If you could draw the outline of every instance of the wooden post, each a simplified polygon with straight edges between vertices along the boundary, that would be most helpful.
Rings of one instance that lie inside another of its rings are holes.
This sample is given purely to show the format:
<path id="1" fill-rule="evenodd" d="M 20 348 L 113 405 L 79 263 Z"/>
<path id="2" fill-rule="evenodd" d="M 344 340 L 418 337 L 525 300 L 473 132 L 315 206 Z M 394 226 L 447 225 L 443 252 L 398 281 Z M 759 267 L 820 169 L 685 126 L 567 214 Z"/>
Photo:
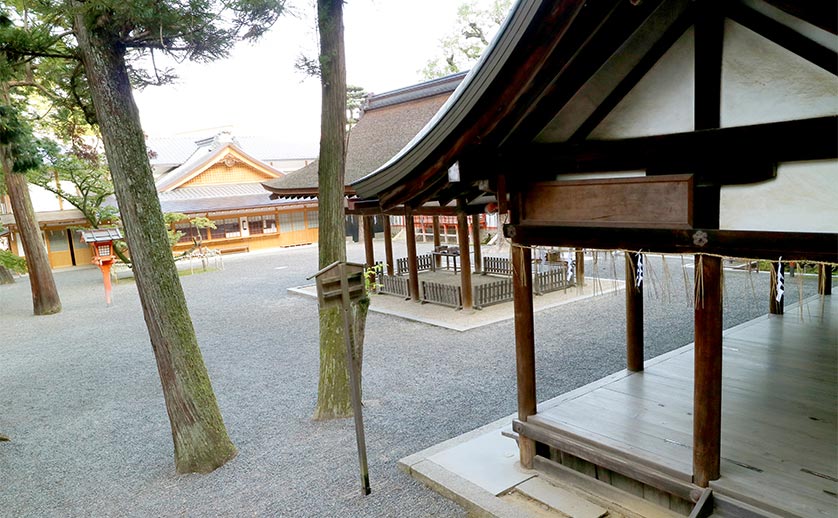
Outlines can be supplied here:
<path id="1" fill-rule="evenodd" d="M 410 291 L 411 300 L 415 301 L 419 301 L 418 260 L 417 255 L 415 229 L 414 222 L 413 211 L 407 208 L 405 210 L 405 224 L 408 260 L 408 267 Z"/>
<path id="2" fill-rule="evenodd" d="M 366 267 L 369 268 L 373 267 L 375 263 L 373 241 L 374 237 L 373 218 L 372 216 L 363 216 L 365 253 L 366 263 Z"/>
<path id="3" fill-rule="evenodd" d="M 778 273 L 784 275 L 784 264 L 777 262 L 779 263 L 771 263 L 770 287 L 769 300 L 769 310 L 770 314 L 780 315 L 784 314 L 784 296 L 781 296 L 779 302 L 777 299 L 777 285 Z"/>
<path id="4" fill-rule="evenodd" d="M 460 264 L 462 303 L 463 310 L 468 311 L 473 310 L 473 300 L 469 244 L 468 227 L 468 217 L 464 210 L 466 205 L 463 200 L 458 200 L 459 210 L 457 214 L 458 223 L 457 227 L 457 231 L 460 254 Z"/>
<path id="5" fill-rule="evenodd" d="M 708 256 L 696 256 L 696 282 L 701 282 L 700 296 L 695 303 L 695 344 L 693 438 L 693 469 L 694 483 L 702 487 L 707 487 L 710 481 L 720 478 L 721 407 L 722 385 L 722 261 L 720 257 Z"/>
<path id="6" fill-rule="evenodd" d="M 394 275 L 394 264 L 392 244 L 391 225 L 390 216 L 385 214 L 383 216 L 383 226 L 385 246 L 385 253 L 386 269 L 387 275 L 391 276 Z"/>
<path id="7" fill-rule="evenodd" d="M 438 215 L 432 216 L 433 234 L 434 250 L 438 249 L 441 245 L 440 228 L 440 220 Z M 441 267 L 441 256 L 437 255 L 434 258 L 436 264 L 435 265 L 436 269 Z"/>
<path id="8" fill-rule="evenodd" d="M 474 260 L 474 272 L 479 274 L 482 270 L 482 260 L 480 234 L 480 214 L 475 214 L 471 216 L 472 226 L 472 236 Z"/>
<path id="9" fill-rule="evenodd" d="M 518 400 L 518 419 L 525 422 L 529 416 L 536 414 L 535 354 L 532 289 L 532 256 L 529 248 L 513 244 L 511 251 L 512 265 L 514 314 Z M 519 436 L 519 443 L 520 462 L 526 468 L 531 469 L 535 452 L 534 440 Z"/>
<path id="10" fill-rule="evenodd" d="M 585 278 L 584 259 L 584 251 L 578 248 L 575 255 L 576 259 L 575 273 L 576 279 L 576 286 L 580 289 L 584 287 Z"/>
<path id="11" fill-rule="evenodd" d="M 832 295 L 832 273 L 833 269 L 832 265 L 820 264 L 818 271 L 818 293 L 821 295 Z"/>
<path id="12" fill-rule="evenodd" d="M 626 251 L 625 256 L 626 302 L 627 345 L 627 370 L 636 372 L 643 371 L 644 365 L 643 289 L 643 285 L 637 286 L 637 263 L 632 260 L 632 254 Z"/>

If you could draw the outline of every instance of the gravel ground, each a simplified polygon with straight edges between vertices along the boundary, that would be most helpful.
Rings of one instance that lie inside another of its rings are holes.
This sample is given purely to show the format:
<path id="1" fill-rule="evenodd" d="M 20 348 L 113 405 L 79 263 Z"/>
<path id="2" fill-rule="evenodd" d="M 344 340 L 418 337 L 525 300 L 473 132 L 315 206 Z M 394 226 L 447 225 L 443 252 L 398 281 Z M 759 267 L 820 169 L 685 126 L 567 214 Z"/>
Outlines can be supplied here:
<path id="1" fill-rule="evenodd" d="M 364 369 L 365 422 L 372 492 L 367 498 L 360 495 L 352 420 L 312 422 L 317 387 L 318 349 L 315 301 L 285 293 L 316 270 L 317 248 L 302 247 L 228 257 L 225 270 L 181 278 L 207 366 L 230 434 L 240 451 L 236 459 L 211 474 L 178 476 L 174 473 L 170 432 L 156 370 L 134 284 L 126 281 L 114 287 L 114 305 L 105 307 L 99 271 L 90 267 L 55 274 L 65 310 L 56 316 L 32 317 L 28 281 L 0 287 L 0 427 L 13 441 L 0 444 L 0 517 L 116 516 L 223 516 L 356 517 L 466 516 L 463 510 L 397 470 L 396 460 L 514 412 L 516 403 L 513 328 L 511 320 L 462 333 L 373 313 L 368 320 Z M 544 400 L 618 370 L 624 366 L 624 296 L 602 295 L 536 314 L 538 400 Z M 692 307 L 686 296 L 680 258 L 668 259 L 669 277 L 658 258 L 650 258 L 646 302 L 647 358 L 692 342 Z M 725 279 L 725 328 L 748 320 L 767 312 L 768 275 L 727 272 Z M 601 276 L 622 275 L 622 262 L 601 254 L 597 266 Z M 815 293 L 816 278 L 807 276 L 801 285 L 805 296 Z M 350 243 L 350 259 L 361 260 L 364 246 Z M 787 293 L 790 301 L 798 301 L 796 281 L 790 281 Z M 590 261 L 586 270 L 591 283 L 596 269 Z"/>

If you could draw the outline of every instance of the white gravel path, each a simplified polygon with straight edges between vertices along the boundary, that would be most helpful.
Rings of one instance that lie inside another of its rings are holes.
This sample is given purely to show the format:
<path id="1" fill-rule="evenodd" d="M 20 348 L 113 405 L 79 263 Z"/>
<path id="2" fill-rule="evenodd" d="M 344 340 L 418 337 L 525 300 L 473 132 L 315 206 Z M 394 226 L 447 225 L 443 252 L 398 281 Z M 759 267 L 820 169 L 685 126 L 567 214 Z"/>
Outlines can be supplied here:
<path id="1" fill-rule="evenodd" d="M 301 285 L 316 269 L 316 247 L 303 247 L 228 257 L 225 270 L 182 278 L 199 339 L 228 429 L 240 452 L 237 458 L 212 474 L 179 476 L 174 473 L 168 420 L 134 284 L 122 282 L 114 288 L 114 305 L 105 307 L 99 270 L 83 268 L 55 275 L 65 309 L 58 316 L 32 317 L 28 281 L 20 278 L 13 286 L 0 286 L 0 431 L 13 439 L 0 445 L 0 517 L 151 517 L 190 516 L 387 517 L 466 516 L 461 508 L 428 490 L 395 467 L 400 458 L 512 413 L 516 409 L 513 322 L 502 322 L 462 333 L 379 314 L 369 315 L 364 366 L 365 420 L 372 492 L 367 498 L 360 495 L 352 421 L 314 422 L 310 419 L 316 398 L 318 359 L 315 301 L 285 293 L 288 287 Z M 606 294 L 536 314 L 538 400 L 547 399 L 624 367 L 624 296 L 614 295 Z M 653 356 L 692 342 L 692 307 L 686 302 L 679 259 L 670 261 L 672 288 L 646 291 L 646 356 Z M 726 274 L 725 327 L 732 326 L 767 312 L 768 275 Z M 601 276 L 622 275 L 622 264 L 604 263 Z M 814 294 L 816 279 L 808 276 L 803 283 L 805 295 Z M 360 260 L 364 246 L 350 243 L 350 258 Z M 796 283 L 787 283 L 787 295 L 797 301 Z M 649 263 L 661 275 L 659 258 Z"/>

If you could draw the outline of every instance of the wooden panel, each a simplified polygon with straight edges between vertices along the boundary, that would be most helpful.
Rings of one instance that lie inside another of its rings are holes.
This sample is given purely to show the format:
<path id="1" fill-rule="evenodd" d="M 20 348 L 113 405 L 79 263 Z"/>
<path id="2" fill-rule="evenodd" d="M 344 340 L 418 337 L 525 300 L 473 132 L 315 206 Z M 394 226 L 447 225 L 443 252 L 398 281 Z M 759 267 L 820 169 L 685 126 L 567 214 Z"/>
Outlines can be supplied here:
<path id="1" fill-rule="evenodd" d="M 602 227 L 667 228 L 690 228 L 692 224 L 692 204 L 693 184 L 691 175 L 673 175 L 669 176 L 629 178 L 598 180 L 541 182 L 530 185 L 524 195 L 522 222 L 526 224 L 591 225 Z"/>

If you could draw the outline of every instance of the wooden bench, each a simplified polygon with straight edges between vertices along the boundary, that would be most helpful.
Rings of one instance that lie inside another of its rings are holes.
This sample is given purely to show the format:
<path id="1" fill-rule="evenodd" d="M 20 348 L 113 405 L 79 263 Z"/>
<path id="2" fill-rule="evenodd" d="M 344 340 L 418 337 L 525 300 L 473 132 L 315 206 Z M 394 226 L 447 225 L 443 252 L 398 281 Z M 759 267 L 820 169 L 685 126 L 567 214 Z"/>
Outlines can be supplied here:
<path id="1" fill-rule="evenodd" d="M 220 248 L 216 249 L 222 254 L 238 253 L 245 252 L 249 252 L 249 246 L 243 245 L 244 246 Z"/>

